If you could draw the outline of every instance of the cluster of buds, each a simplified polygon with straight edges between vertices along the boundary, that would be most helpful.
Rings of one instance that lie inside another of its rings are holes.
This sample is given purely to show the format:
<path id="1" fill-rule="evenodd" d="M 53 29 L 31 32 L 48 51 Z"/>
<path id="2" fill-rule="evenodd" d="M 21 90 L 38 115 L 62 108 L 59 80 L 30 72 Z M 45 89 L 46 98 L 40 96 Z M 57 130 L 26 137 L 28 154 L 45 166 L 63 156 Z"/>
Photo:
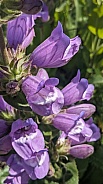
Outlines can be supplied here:
<path id="1" fill-rule="evenodd" d="M 24 13 L 14 19 L 7 22 L 7 54 L 9 59 L 6 61 L 6 56 L 2 53 L 6 66 L 2 64 L 0 68 L 0 91 L 2 96 L 0 96 L 0 129 L 1 127 L 0 138 L 0 160 L 6 161 L 6 162 L 9 167 L 9 175 L 4 182 L 5 184 L 14 183 L 28 184 L 29 179 L 35 180 L 44 178 L 48 173 L 50 165 L 49 153 L 49 149 L 46 148 L 43 133 L 39 129 L 35 119 L 35 116 L 31 118 L 31 117 L 22 119 L 18 114 L 18 108 L 21 112 L 20 103 L 23 96 L 24 102 L 22 109 L 27 107 L 37 115 L 41 116 L 42 123 L 47 124 L 54 127 L 58 130 L 60 137 L 59 137 L 55 146 L 56 153 L 59 155 L 70 155 L 77 158 L 83 159 L 91 155 L 94 151 L 93 145 L 85 144 L 88 142 L 97 141 L 100 137 L 100 129 L 94 124 L 93 120 L 90 116 L 95 112 L 95 106 L 88 103 L 83 103 L 84 100 L 89 101 L 93 95 L 94 87 L 92 84 L 88 84 L 88 80 L 84 78 L 80 79 L 80 71 L 78 70 L 77 74 L 61 91 L 57 86 L 59 83 L 59 79 L 53 77 L 49 78 L 47 71 L 43 68 L 57 68 L 66 65 L 79 50 L 81 43 L 81 39 L 77 36 L 71 39 L 65 34 L 64 35 L 62 25 L 59 21 L 56 28 L 52 31 L 51 35 L 34 50 L 26 59 L 22 51 L 26 49 L 32 41 L 35 36 L 34 26 L 36 18 L 40 18 L 44 22 L 49 20 L 49 15 L 47 6 L 40 0 L 16 0 L 12 5 L 12 0 L 3 0 L 2 2 L 7 8 L 9 4 L 12 10 L 16 8 Z M 10 102 L 10 106 L 7 102 L 6 101 Z M 35 70 L 35 76 L 34 74 L 33 70 Z"/>

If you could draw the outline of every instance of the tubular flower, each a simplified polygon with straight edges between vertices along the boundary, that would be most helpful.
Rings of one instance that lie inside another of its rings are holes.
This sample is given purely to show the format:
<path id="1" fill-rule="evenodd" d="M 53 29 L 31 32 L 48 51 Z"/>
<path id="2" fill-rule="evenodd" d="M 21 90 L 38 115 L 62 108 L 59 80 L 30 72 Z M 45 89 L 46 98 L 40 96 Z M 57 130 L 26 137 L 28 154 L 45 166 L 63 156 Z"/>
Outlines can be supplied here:
<path id="1" fill-rule="evenodd" d="M 32 42 L 33 38 L 35 35 L 34 28 L 33 28 L 35 24 L 34 20 L 38 19 L 36 18 L 41 18 L 43 22 L 44 21 L 48 21 L 49 17 L 48 10 L 47 6 L 44 3 L 43 5 L 43 9 L 38 13 L 34 15 L 30 15 L 22 13 L 21 15 L 14 19 L 10 21 L 8 21 L 7 28 L 7 35 L 8 47 L 13 48 L 15 50 L 16 50 L 18 46 L 22 49 L 24 49 Z M 28 3 L 28 4 L 32 5 L 32 2 L 31 4 L 29 0 Z"/>
<path id="2" fill-rule="evenodd" d="M 42 8 L 43 4 L 42 0 L 23 0 L 22 3 L 22 5 L 20 9 L 21 9 L 21 11 L 27 14 L 33 14 L 31 15 L 38 13 Z"/>
<path id="3" fill-rule="evenodd" d="M 62 92 L 64 96 L 64 105 L 68 105 L 73 104 L 79 101 L 84 100 L 90 100 L 91 96 L 92 97 L 94 89 L 94 86 L 92 84 L 88 84 L 88 80 L 84 78 L 83 77 L 80 81 L 80 72 L 78 69 L 77 75 L 73 78 L 69 84 L 62 89 Z"/>
<path id="4" fill-rule="evenodd" d="M 12 147 L 13 147 L 16 152 L 16 154 L 12 154 L 8 159 L 7 161 L 7 165 L 10 167 L 9 171 L 9 175 L 5 181 L 4 183 L 10 183 L 11 181 L 11 184 L 15 181 L 16 184 L 19 179 L 21 184 L 23 181 L 28 182 L 29 178 L 33 179 L 34 180 L 38 178 L 39 179 L 43 178 L 47 175 L 49 168 L 49 157 L 47 149 L 45 147 L 44 138 L 41 131 L 39 130 L 37 124 L 32 120 L 34 119 L 30 118 L 26 120 L 23 120 L 25 121 L 19 119 L 14 122 L 13 122 L 10 134 Z M 25 177 L 26 177 L 27 181 L 25 181 Z M 24 177 L 24 181 L 23 179 Z"/>
<path id="5" fill-rule="evenodd" d="M 33 111 L 40 115 L 45 116 L 47 116 L 51 114 L 56 114 L 60 111 L 64 104 L 64 98 L 62 92 L 56 87 L 54 86 L 58 85 L 59 81 L 57 78 L 48 78 L 48 76 L 45 70 L 41 69 L 40 69 L 37 74 L 36 76 L 32 76 L 32 75 L 28 77 L 23 81 L 22 85 L 22 89 L 24 93 L 29 104 Z"/>
<path id="6" fill-rule="evenodd" d="M 32 40 L 35 35 L 35 33 L 33 27 L 35 25 L 34 20 L 32 15 L 22 14 L 20 16 L 10 21 L 8 21 L 7 28 L 7 37 L 8 45 L 9 47 L 14 49 L 15 50 L 16 50 L 18 46 L 19 46 L 24 49 L 25 48 L 30 44 Z"/>
<path id="7" fill-rule="evenodd" d="M 100 137 L 100 129 L 93 123 L 93 119 L 90 118 L 88 121 L 84 121 L 82 116 L 83 116 L 84 113 L 82 113 L 79 115 L 75 114 L 63 113 L 59 113 L 58 115 L 53 118 L 52 122 L 54 127 L 60 130 L 64 131 L 64 132 L 69 139 L 70 140 L 71 140 L 72 145 L 79 144 L 86 142 L 89 142 L 98 140 Z"/>
<path id="8" fill-rule="evenodd" d="M 60 67 L 64 65 L 78 52 L 80 44 L 81 44 L 81 40 L 78 36 L 74 38 L 70 39 L 67 35 L 66 36 L 63 32 L 62 26 L 60 22 L 59 21 L 57 27 L 53 30 L 50 36 L 34 50 L 30 57 L 31 62 L 32 60 L 32 65 L 36 65 L 37 67 L 46 68 L 55 68 Z"/>

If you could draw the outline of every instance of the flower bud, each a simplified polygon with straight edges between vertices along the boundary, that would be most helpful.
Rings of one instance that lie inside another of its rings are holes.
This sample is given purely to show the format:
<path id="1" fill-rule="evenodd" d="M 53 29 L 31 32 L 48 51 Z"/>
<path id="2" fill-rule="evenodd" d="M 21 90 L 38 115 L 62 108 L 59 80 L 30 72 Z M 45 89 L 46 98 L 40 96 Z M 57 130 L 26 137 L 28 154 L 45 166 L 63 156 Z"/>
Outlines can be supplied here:
<path id="1" fill-rule="evenodd" d="M 22 3 L 21 11 L 27 14 L 32 14 L 33 15 L 39 12 L 42 8 L 43 4 L 42 0 L 23 0 Z"/>
<path id="2" fill-rule="evenodd" d="M 42 0 L 3 0 L 3 5 L 6 6 L 4 7 L 13 11 L 18 10 L 23 12 L 27 14 L 31 14 L 32 15 L 38 13 L 42 8 L 43 4 Z"/>
<path id="3" fill-rule="evenodd" d="M 10 81 L 12 82 L 7 83 L 6 86 L 6 93 L 9 94 L 14 94 L 20 90 L 18 83 L 19 82 Z"/>
<path id="4" fill-rule="evenodd" d="M 83 145 L 77 145 L 70 148 L 70 154 L 74 157 L 82 159 L 84 159 L 88 157 L 92 154 L 93 154 L 94 150 L 94 147 L 91 145 L 85 144 L 81 144 Z"/>

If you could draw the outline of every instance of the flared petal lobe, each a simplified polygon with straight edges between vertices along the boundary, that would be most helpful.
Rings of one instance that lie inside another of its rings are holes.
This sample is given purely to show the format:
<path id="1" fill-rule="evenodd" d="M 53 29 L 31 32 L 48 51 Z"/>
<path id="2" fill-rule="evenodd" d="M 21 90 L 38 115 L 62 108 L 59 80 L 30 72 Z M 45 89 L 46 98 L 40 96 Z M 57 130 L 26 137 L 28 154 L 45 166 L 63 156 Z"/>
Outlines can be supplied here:
<path id="1" fill-rule="evenodd" d="M 62 92 L 64 96 L 64 105 L 70 105 L 82 100 L 90 100 L 91 96 L 92 97 L 94 89 L 94 86 L 92 84 L 88 84 L 88 80 L 84 78 L 83 77 L 80 81 L 80 72 L 78 69 L 77 75 L 73 78 L 69 84 L 62 89 Z"/>
<path id="2" fill-rule="evenodd" d="M 23 91 L 25 95 L 29 105 L 34 112 L 42 116 L 47 116 L 51 114 L 55 114 L 59 113 L 62 108 L 64 104 L 64 97 L 61 91 L 56 87 L 54 86 L 58 85 L 59 81 L 59 79 L 55 78 L 48 78 L 48 76 L 45 70 L 44 69 L 40 69 L 37 74 L 36 76 L 29 76 L 23 81 L 22 86 L 22 91 Z"/>
<path id="3" fill-rule="evenodd" d="M 30 118 L 24 121 L 22 120 L 18 120 L 14 122 L 13 123 L 10 135 L 11 137 L 12 145 L 14 149 L 18 154 L 18 155 L 24 159 L 32 158 L 31 157 L 32 153 L 38 151 L 42 149 L 44 149 L 45 144 L 44 143 L 44 138 L 41 132 L 38 128 L 36 123 L 34 122 L 32 118 Z"/>
<path id="4" fill-rule="evenodd" d="M 63 32 L 62 26 L 60 22 L 59 22 L 57 26 L 52 32 L 50 37 L 49 37 L 34 50 L 30 57 L 31 62 L 32 60 L 32 65 L 36 65 L 37 67 L 50 68 L 55 68 L 60 67 L 64 65 L 78 52 L 81 41 L 79 37 L 78 36 L 73 39 L 71 39 L 66 35 Z"/>

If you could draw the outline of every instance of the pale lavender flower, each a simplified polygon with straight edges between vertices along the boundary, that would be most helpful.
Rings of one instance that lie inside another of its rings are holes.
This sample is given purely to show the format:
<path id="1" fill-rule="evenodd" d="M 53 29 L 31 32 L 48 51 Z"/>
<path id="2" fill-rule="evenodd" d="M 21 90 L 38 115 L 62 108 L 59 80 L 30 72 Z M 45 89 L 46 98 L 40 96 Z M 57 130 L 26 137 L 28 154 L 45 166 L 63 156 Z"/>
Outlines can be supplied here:
<path id="1" fill-rule="evenodd" d="M 13 154 L 8 158 L 7 163 L 8 167 L 9 165 L 9 175 L 4 182 L 6 184 L 19 184 L 17 183 L 22 184 L 28 184 L 29 178 L 28 174 L 26 173 L 23 167 L 21 162 L 21 158 L 16 154 Z"/>
<path id="2" fill-rule="evenodd" d="M 83 113 L 83 117 L 84 119 L 89 117 L 95 112 L 96 108 L 94 105 L 90 104 L 78 104 L 80 105 L 75 105 L 70 107 L 66 109 L 66 113 L 73 114 L 74 114 L 74 113 L 79 115 L 81 112 L 85 112 Z"/>
<path id="3" fill-rule="evenodd" d="M 92 154 L 93 154 L 94 150 L 94 147 L 91 145 L 85 144 L 80 145 L 72 146 L 69 151 L 69 152 L 72 156 L 80 159 L 84 159 L 88 157 Z"/>
<path id="4" fill-rule="evenodd" d="M 89 120 L 85 122 L 82 118 L 82 117 L 84 113 L 80 112 L 82 113 L 80 115 L 76 114 L 63 113 L 59 113 L 58 115 L 53 118 L 52 122 L 54 127 L 65 132 L 65 133 L 69 139 L 71 141 L 72 145 L 79 144 L 86 142 L 95 141 L 99 139 L 100 137 L 100 129 L 94 124 L 92 119 Z"/>
<path id="5" fill-rule="evenodd" d="M 62 92 L 64 96 L 64 105 L 70 105 L 79 101 L 84 100 L 90 100 L 91 96 L 92 97 L 94 89 L 94 86 L 92 84 L 88 84 L 88 80 L 84 78 L 83 77 L 80 81 L 80 72 L 78 69 L 77 75 L 73 78 L 69 84 L 62 89 Z"/>
<path id="6" fill-rule="evenodd" d="M 28 177 L 28 176 L 32 179 L 34 180 L 38 178 L 39 179 L 43 178 L 47 175 L 49 168 L 49 157 L 47 149 L 45 147 L 44 138 L 41 131 L 39 130 L 37 124 L 32 120 L 34 119 L 30 118 L 29 119 L 22 121 L 24 120 L 18 120 L 14 122 L 13 121 L 11 132 L 10 134 L 12 145 L 17 154 L 15 154 L 11 155 L 7 162 L 10 168 L 9 171 L 9 175 L 5 182 L 6 183 L 13 180 L 13 181 L 17 182 L 18 179 L 21 184 L 24 180 L 26 183 L 25 178 L 23 181 L 23 177 L 29 178 Z"/>
<path id="7" fill-rule="evenodd" d="M 51 114 L 56 114 L 60 111 L 64 104 L 64 98 L 62 92 L 56 87 L 54 86 L 58 85 L 59 81 L 57 78 L 48 78 L 48 76 L 45 70 L 41 69 L 42 70 L 39 70 L 36 76 L 29 76 L 23 81 L 22 85 L 22 89 L 24 93 L 29 104 L 33 111 L 42 116 L 47 116 Z M 40 76 L 42 77 L 39 77 Z"/>
<path id="8" fill-rule="evenodd" d="M 63 32 L 62 26 L 60 22 L 59 21 L 57 27 L 53 30 L 50 36 L 34 50 L 30 57 L 31 62 L 32 60 L 32 65 L 36 65 L 37 67 L 50 68 L 55 68 L 60 67 L 64 65 L 78 52 L 81 41 L 79 37 L 77 35 L 76 37 L 71 39 L 66 35 Z"/>
<path id="9" fill-rule="evenodd" d="M 44 138 L 41 132 L 38 128 L 37 124 L 34 122 L 32 118 L 28 118 L 30 119 L 24 120 L 25 121 L 19 119 L 14 122 L 13 122 L 10 134 L 12 143 L 12 145 L 14 149 L 17 153 L 20 156 L 24 159 L 26 160 L 27 159 L 31 158 L 31 155 L 35 152 L 37 152 L 41 150 L 42 148 L 43 150 L 45 145 L 44 142 Z"/>
<path id="10" fill-rule="evenodd" d="M 100 128 L 97 127 L 96 124 L 95 125 L 92 117 L 90 118 L 88 118 L 90 119 L 86 121 L 86 126 L 92 130 L 92 135 L 89 139 L 88 137 L 87 140 L 88 142 L 92 142 L 97 140 L 100 139 L 101 135 L 100 132 Z"/>
<path id="11" fill-rule="evenodd" d="M 49 157 L 48 153 L 46 149 L 42 150 L 41 150 L 33 154 L 32 157 L 26 160 L 23 160 L 22 158 L 22 163 L 23 167 L 28 175 L 29 175 L 30 178 L 34 180 L 38 178 L 38 179 L 42 179 L 43 178 L 48 174 L 49 166 Z"/>
<path id="12" fill-rule="evenodd" d="M 24 183 L 27 184 L 30 177 L 33 180 L 40 179 L 44 178 L 48 173 L 49 167 L 49 156 L 47 152 L 47 150 L 42 150 L 38 152 L 35 152 L 33 156 L 30 158 L 26 160 L 23 159 L 16 154 L 11 155 L 7 161 L 7 165 L 8 165 L 10 169 L 9 170 L 9 175 L 5 181 L 4 183 L 9 184 L 7 183 L 11 182 L 11 184 L 14 184 L 13 182 L 15 181 L 15 184 L 17 184 L 16 182 L 19 181 L 20 184 Z"/>
<path id="13" fill-rule="evenodd" d="M 82 159 L 84 159 L 88 157 L 92 154 L 93 154 L 94 150 L 93 146 L 86 144 L 76 145 L 72 146 L 71 144 L 71 140 L 69 139 L 67 139 L 67 134 L 66 134 L 63 132 L 61 132 L 60 136 L 57 141 L 56 146 L 57 149 L 59 149 L 59 153 L 62 153 L 63 155 L 63 151 L 67 156 L 69 154 L 73 156 L 74 157 Z M 59 148 L 60 146 L 60 150 Z"/>

